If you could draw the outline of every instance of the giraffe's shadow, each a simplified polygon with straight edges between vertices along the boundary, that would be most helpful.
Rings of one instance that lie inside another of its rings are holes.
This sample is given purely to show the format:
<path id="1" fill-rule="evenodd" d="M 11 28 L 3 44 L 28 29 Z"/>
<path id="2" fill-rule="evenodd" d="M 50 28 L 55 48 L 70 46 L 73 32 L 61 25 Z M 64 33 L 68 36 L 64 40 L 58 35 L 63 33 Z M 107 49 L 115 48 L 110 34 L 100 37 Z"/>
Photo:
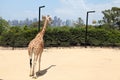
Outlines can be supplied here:
<path id="1" fill-rule="evenodd" d="M 49 69 L 57 65 L 52 65 L 47 68 L 43 70 L 36 72 L 37 77 L 39 77 L 45 75 Z"/>

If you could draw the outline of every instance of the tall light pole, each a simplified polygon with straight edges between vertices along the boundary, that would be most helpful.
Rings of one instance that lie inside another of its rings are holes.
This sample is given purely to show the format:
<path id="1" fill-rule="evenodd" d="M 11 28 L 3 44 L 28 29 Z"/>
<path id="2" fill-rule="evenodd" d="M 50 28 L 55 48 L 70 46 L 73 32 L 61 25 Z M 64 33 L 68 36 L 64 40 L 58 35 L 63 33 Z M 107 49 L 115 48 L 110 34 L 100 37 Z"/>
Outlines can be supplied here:
<path id="1" fill-rule="evenodd" d="M 85 37 L 85 48 L 87 48 L 87 40 L 88 28 L 88 17 L 89 13 L 94 13 L 96 11 L 87 11 L 86 20 L 86 24 Z"/>
<path id="2" fill-rule="evenodd" d="M 39 20 L 38 29 L 38 33 L 40 31 L 40 27 L 41 23 L 40 19 L 41 15 L 41 8 L 44 8 L 46 6 L 40 6 L 39 9 Z"/>

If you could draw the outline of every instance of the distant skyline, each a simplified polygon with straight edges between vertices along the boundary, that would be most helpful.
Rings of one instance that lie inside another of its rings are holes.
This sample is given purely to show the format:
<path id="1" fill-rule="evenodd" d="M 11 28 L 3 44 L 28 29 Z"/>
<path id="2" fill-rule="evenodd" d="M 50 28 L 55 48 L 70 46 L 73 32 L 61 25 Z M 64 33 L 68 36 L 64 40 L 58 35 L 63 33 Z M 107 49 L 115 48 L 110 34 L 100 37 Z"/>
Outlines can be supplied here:
<path id="1" fill-rule="evenodd" d="M 32 24 L 37 22 L 39 20 L 37 18 L 33 18 L 33 19 L 26 18 L 25 20 L 18 20 L 16 19 L 12 20 L 8 20 L 9 25 L 14 26 L 26 26 L 24 25 L 29 26 Z M 59 17 L 55 16 L 52 20 L 53 20 L 51 26 L 58 27 L 63 26 L 67 26 L 71 27 L 74 26 L 74 25 L 77 21 L 68 20 L 62 21 Z M 34 25 L 34 27 L 37 27 L 37 25 Z"/>
<path id="2" fill-rule="evenodd" d="M 78 17 L 81 17 L 84 21 L 85 23 L 86 17 L 86 12 L 91 10 L 95 10 L 97 12 L 90 14 L 89 19 L 90 24 L 93 20 L 101 20 L 103 16 L 101 12 L 102 11 L 107 9 L 111 9 L 113 7 L 120 7 L 120 0 L 1 0 L 0 3 L 0 17 L 1 17 L 7 20 L 12 20 L 16 19 L 19 20 L 23 20 L 27 18 L 31 19 L 36 18 L 38 18 L 38 7 L 44 5 L 45 5 L 45 8 L 42 9 L 42 15 L 51 15 L 53 19 L 54 16 L 58 16 L 59 17 L 63 20 L 70 19 L 77 20 Z"/>

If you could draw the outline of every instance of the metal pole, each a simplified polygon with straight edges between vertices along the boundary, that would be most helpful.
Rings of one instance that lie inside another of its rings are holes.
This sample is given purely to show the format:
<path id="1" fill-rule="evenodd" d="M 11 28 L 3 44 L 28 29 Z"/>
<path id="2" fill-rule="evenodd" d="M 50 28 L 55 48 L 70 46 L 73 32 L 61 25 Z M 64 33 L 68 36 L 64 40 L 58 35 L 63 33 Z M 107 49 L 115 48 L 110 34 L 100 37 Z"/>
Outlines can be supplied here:
<path id="1" fill-rule="evenodd" d="M 39 20 L 38 29 L 38 33 L 40 30 L 41 22 L 40 17 L 41 19 L 41 8 L 44 8 L 46 6 L 40 6 L 39 9 Z"/>
<path id="2" fill-rule="evenodd" d="M 86 21 L 86 25 L 85 36 L 85 48 L 87 48 L 88 40 L 87 35 L 88 37 L 88 17 L 89 13 L 94 13 L 96 11 L 87 11 Z"/>
<path id="3" fill-rule="evenodd" d="M 40 30 L 40 21 L 41 23 L 40 18 L 41 8 L 39 6 L 39 20 L 38 29 L 38 33 Z"/>
<path id="4" fill-rule="evenodd" d="M 87 48 L 87 38 L 88 26 L 88 13 L 87 11 L 86 20 L 86 25 L 85 38 L 85 48 Z"/>

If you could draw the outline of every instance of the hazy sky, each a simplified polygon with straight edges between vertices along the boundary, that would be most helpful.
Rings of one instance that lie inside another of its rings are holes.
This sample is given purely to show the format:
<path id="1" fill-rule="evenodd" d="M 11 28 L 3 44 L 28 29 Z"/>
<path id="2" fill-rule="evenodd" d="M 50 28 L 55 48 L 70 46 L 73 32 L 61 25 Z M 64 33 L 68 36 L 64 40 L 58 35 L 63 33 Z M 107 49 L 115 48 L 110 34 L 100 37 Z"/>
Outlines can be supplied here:
<path id="1" fill-rule="evenodd" d="M 0 16 L 5 19 L 8 20 L 18 19 L 19 20 L 23 20 L 27 18 L 31 19 L 34 18 L 38 18 L 38 7 L 43 5 L 47 6 L 46 7 L 42 9 L 42 15 L 48 15 L 48 14 L 52 16 L 52 17 L 57 16 L 64 20 L 66 19 L 70 19 L 77 20 L 78 17 L 81 17 L 85 22 L 86 16 L 86 12 L 90 10 L 94 10 L 96 11 L 95 13 L 91 13 L 89 17 L 90 21 L 95 20 L 97 20 L 102 19 L 102 15 L 103 16 L 101 12 L 102 11 L 106 9 L 111 9 L 113 7 L 120 7 L 120 0 L 1 0 L 0 3 Z"/>

